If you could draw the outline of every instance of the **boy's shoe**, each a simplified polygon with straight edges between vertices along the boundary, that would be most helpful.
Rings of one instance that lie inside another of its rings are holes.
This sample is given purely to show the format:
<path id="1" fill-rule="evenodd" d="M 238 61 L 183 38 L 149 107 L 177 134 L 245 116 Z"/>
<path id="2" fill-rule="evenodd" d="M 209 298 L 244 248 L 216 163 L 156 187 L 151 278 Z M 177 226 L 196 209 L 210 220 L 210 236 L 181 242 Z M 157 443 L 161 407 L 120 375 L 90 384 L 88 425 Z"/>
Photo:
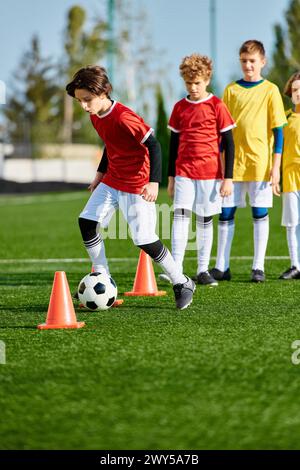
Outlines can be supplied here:
<path id="1" fill-rule="evenodd" d="M 195 276 L 192 277 L 192 280 L 199 284 L 205 285 L 213 287 L 214 286 L 218 286 L 218 283 L 215 278 L 211 275 L 209 271 L 205 271 L 205 272 L 200 273 Z"/>
<path id="2" fill-rule="evenodd" d="M 263 271 L 258 269 L 253 270 L 252 268 L 251 281 L 254 282 L 258 283 L 260 282 L 264 282 L 265 280 L 265 275 Z"/>
<path id="3" fill-rule="evenodd" d="M 167 282 L 172 283 L 171 279 L 170 278 L 167 274 L 163 273 L 160 273 L 158 277 L 159 277 L 160 280 Z"/>
<path id="4" fill-rule="evenodd" d="M 212 268 L 209 272 L 214 279 L 218 281 L 230 281 L 231 279 L 231 273 L 230 268 L 226 268 L 228 269 L 224 271 L 222 271 L 216 268 Z"/>
<path id="5" fill-rule="evenodd" d="M 182 310 L 188 307 L 192 302 L 193 298 L 193 294 L 196 288 L 195 284 L 192 279 L 186 276 L 187 281 L 185 283 L 181 284 L 177 284 L 173 286 L 173 288 L 175 296 L 176 307 L 181 310 Z"/>
<path id="6" fill-rule="evenodd" d="M 292 267 L 285 271 L 279 278 L 280 279 L 285 280 L 300 279 L 300 271 L 294 266 L 292 266 Z"/>

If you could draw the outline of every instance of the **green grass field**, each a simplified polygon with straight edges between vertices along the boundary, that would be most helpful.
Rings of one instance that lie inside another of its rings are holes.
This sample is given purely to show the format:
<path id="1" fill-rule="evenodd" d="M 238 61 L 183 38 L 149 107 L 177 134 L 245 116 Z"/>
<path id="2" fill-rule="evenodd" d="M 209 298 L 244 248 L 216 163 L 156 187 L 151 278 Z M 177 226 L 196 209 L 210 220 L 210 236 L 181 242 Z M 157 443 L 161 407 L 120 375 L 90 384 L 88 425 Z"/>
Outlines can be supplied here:
<path id="1" fill-rule="evenodd" d="M 79 330 L 38 331 L 37 325 L 45 321 L 54 273 L 59 270 L 66 271 L 71 291 L 75 290 L 79 280 L 91 269 L 88 261 L 67 262 L 68 258 L 87 258 L 77 226 L 77 216 L 89 194 L 83 193 L 0 197 L 1 228 L 0 235 L 0 340 L 6 344 L 6 364 L 0 364 L 1 386 L 0 449 L 299 449 L 300 432 L 299 394 L 300 380 L 300 366 L 291 364 L 292 342 L 300 337 L 299 281 L 279 282 L 278 277 L 289 265 L 289 259 L 268 259 L 266 263 L 267 283 L 260 285 L 250 284 L 251 259 L 237 258 L 252 256 L 252 225 L 250 208 L 238 210 L 232 264 L 233 280 L 213 289 L 198 286 L 192 307 L 184 311 L 176 311 L 171 287 L 158 282 L 158 288 L 167 290 L 167 296 L 156 298 L 126 298 L 122 308 L 93 313 L 76 308 L 77 319 L 85 321 L 87 326 Z M 139 252 L 130 241 L 107 240 L 106 250 L 120 294 L 132 288 Z M 288 256 L 285 231 L 280 225 L 280 201 L 276 200 L 275 208 L 270 211 L 271 227 L 267 256 Z M 196 269 L 195 251 L 188 251 L 185 266 L 187 274 L 194 274 Z M 167 202 L 166 194 L 162 190 L 159 202 Z"/>

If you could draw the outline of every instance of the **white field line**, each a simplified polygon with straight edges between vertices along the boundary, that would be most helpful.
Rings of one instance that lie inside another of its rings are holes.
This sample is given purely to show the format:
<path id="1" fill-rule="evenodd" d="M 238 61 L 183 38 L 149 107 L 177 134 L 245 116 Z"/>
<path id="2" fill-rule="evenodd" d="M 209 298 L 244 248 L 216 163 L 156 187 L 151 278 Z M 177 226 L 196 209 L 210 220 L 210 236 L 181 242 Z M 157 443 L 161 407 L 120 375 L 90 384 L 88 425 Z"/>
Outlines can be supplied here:
<path id="1" fill-rule="evenodd" d="M 14 264 L 20 263 L 37 264 L 50 263 L 48 264 L 55 263 L 79 263 L 90 262 L 90 258 L 54 258 L 50 259 L 0 259 L 0 264 Z M 138 258 L 134 257 L 123 258 L 108 258 L 108 262 L 136 262 Z M 289 259 L 289 256 L 266 256 L 265 260 L 284 260 Z M 254 258 L 251 256 L 233 256 L 230 260 L 251 260 Z M 197 257 L 185 257 L 185 260 L 197 260 Z M 216 257 L 211 257 L 211 259 L 216 259 Z"/>

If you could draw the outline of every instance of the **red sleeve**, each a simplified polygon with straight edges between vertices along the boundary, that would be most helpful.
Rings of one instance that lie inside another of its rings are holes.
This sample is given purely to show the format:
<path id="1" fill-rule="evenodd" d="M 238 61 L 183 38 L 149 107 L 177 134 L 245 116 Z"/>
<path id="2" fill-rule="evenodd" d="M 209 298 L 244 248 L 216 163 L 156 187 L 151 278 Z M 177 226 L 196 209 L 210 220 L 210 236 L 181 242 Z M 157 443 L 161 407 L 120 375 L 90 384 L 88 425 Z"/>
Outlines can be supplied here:
<path id="1" fill-rule="evenodd" d="M 218 127 L 220 133 L 225 132 L 236 127 L 236 125 L 225 103 L 220 100 L 220 101 L 217 102 L 216 107 L 216 112 Z"/>
<path id="2" fill-rule="evenodd" d="M 180 121 L 179 116 L 178 107 L 176 104 L 173 109 L 169 120 L 168 127 L 172 131 L 177 133 L 180 132 Z"/>
<path id="3" fill-rule="evenodd" d="M 144 121 L 142 118 L 133 112 L 126 111 L 121 114 L 121 125 L 129 131 L 139 143 L 144 143 L 148 139 L 149 135 L 153 133 L 153 129 L 148 125 Z"/>

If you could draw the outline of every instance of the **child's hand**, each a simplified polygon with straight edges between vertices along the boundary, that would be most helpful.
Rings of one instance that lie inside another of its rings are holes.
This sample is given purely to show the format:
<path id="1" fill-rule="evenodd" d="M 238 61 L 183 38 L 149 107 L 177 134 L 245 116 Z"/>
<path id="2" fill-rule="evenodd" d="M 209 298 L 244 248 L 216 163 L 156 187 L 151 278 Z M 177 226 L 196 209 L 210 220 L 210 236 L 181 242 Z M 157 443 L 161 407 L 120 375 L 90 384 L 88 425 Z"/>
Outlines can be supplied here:
<path id="1" fill-rule="evenodd" d="M 273 194 L 277 196 L 280 196 L 280 168 L 276 166 L 273 166 L 270 173 L 270 184 L 272 187 Z"/>
<path id="2" fill-rule="evenodd" d="M 99 184 L 103 178 L 103 173 L 99 172 L 97 172 L 95 177 L 93 181 L 91 183 L 88 188 L 91 192 L 93 192 Z"/>
<path id="3" fill-rule="evenodd" d="M 220 191 L 220 195 L 223 197 L 230 196 L 232 193 L 232 189 L 233 185 L 232 180 L 233 179 L 225 178 L 222 183 L 221 186 Z"/>
<path id="4" fill-rule="evenodd" d="M 168 180 L 168 184 L 167 191 L 170 198 L 173 199 L 174 197 L 174 177 L 170 176 L 169 176 Z"/>
<path id="5" fill-rule="evenodd" d="M 155 202 L 157 198 L 158 194 L 159 184 L 156 182 L 150 182 L 147 184 L 142 188 L 141 195 L 145 201 L 150 202 Z"/>

